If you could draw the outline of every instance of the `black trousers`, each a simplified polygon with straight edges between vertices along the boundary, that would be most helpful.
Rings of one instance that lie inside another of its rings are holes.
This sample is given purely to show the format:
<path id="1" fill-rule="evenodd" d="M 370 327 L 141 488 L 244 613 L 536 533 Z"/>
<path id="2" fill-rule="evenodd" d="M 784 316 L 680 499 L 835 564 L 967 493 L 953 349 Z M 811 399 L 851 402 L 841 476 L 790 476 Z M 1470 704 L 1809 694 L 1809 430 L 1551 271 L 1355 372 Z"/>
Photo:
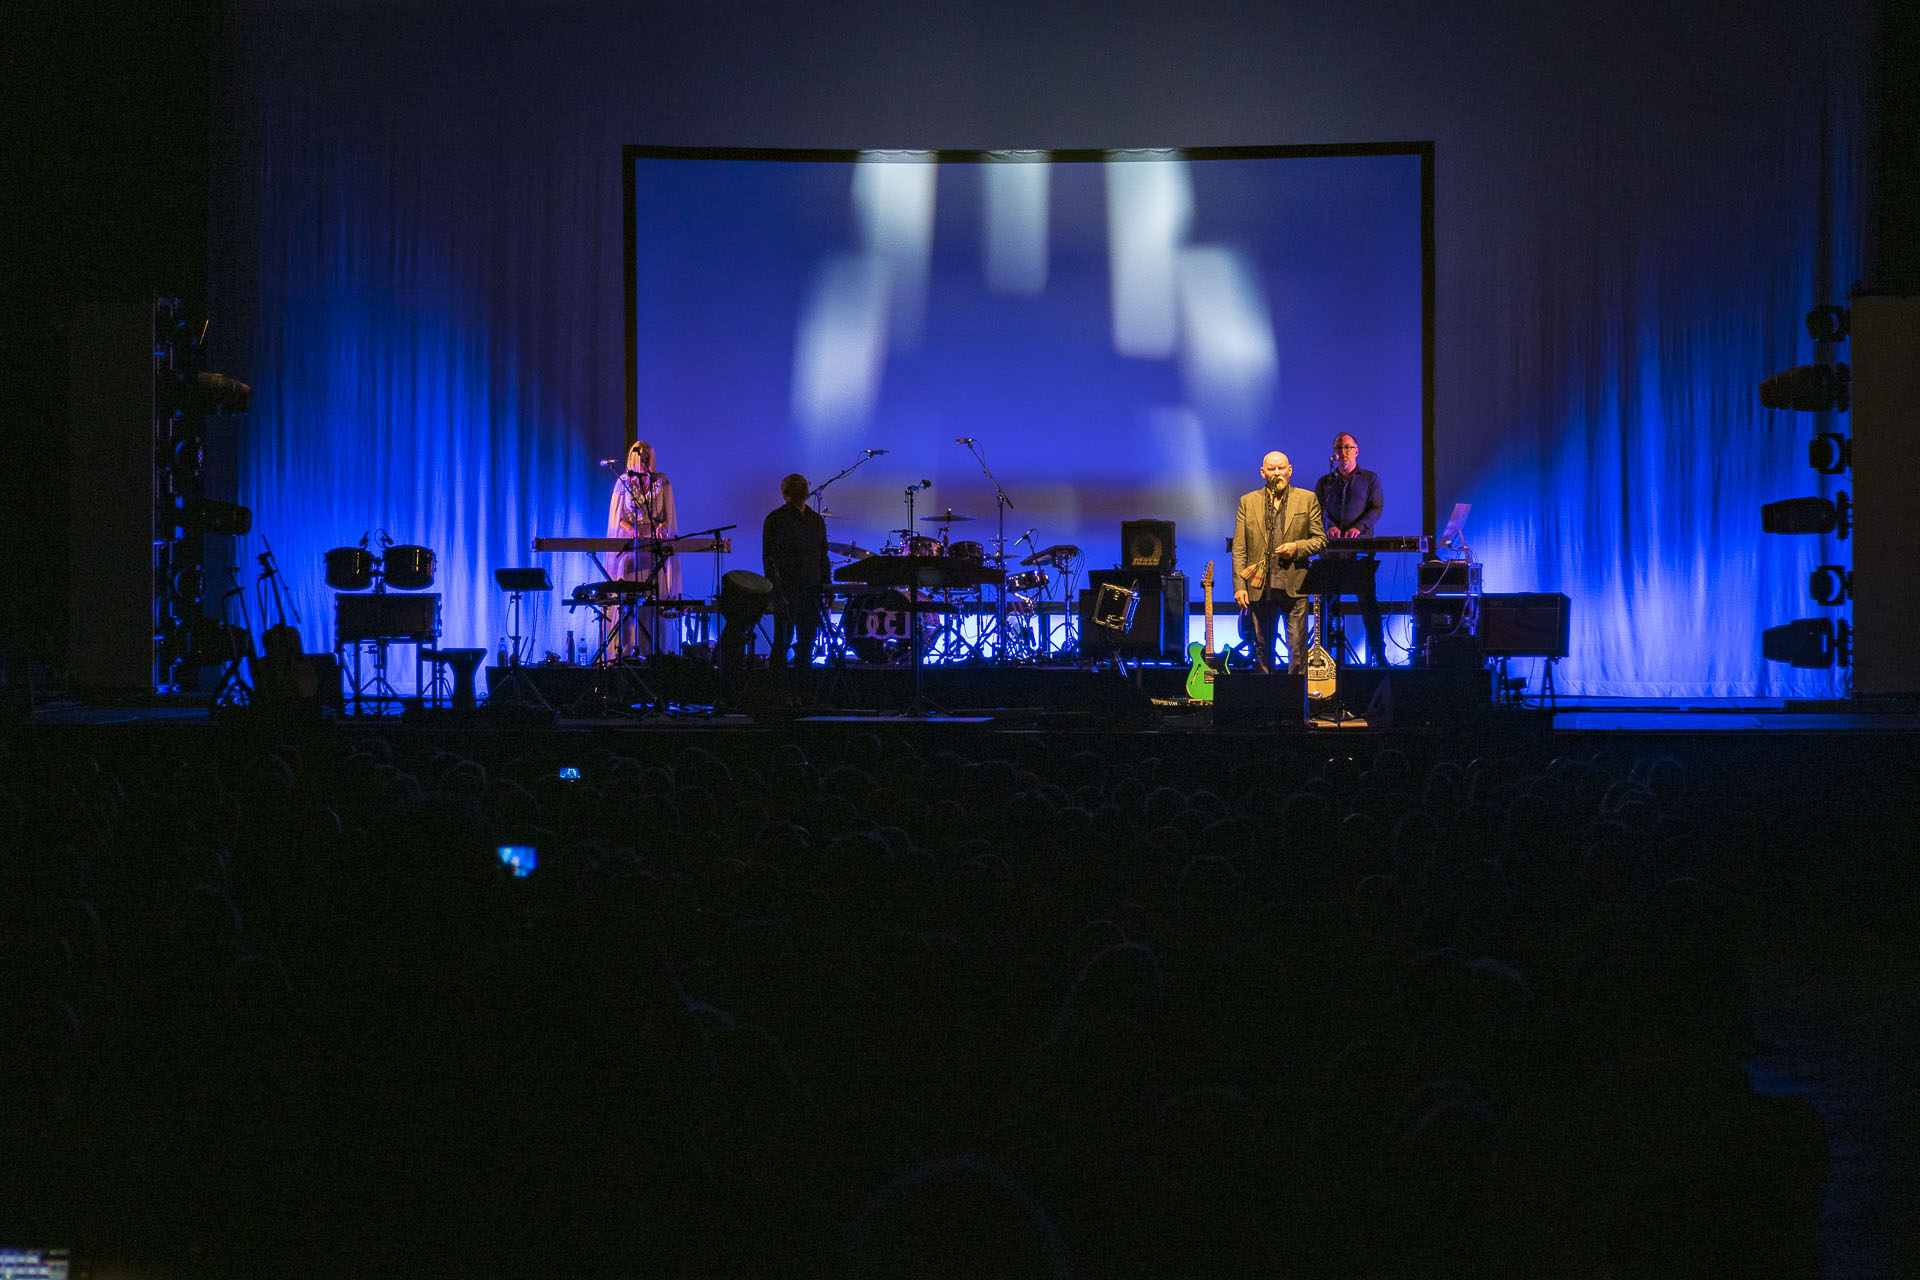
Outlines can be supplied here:
<path id="1" fill-rule="evenodd" d="M 776 671 L 788 668 L 791 649 L 793 667 L 804 669 L 811 665 L 811 658 L 822 623 L 820 606 L 816 597 L 810 609 L 804 598 L 792 614 L 777 609 L 772 618 L 772 647 L 768 666 Z"/>
<path id="2" fill-rule="evenodd" d="M 1249 609 L 1253 630 L 1251 646 L 1258 671 L 1269 674 L 1275 669 L 1277 633 L 1283 609 L 1286 621 L 1289 673 L 1304 673 L 1307 644 L 1309 597 L 1290 595 L 1279 589 L 1268 590 L 1263 599 L 1251 600 Z"/>

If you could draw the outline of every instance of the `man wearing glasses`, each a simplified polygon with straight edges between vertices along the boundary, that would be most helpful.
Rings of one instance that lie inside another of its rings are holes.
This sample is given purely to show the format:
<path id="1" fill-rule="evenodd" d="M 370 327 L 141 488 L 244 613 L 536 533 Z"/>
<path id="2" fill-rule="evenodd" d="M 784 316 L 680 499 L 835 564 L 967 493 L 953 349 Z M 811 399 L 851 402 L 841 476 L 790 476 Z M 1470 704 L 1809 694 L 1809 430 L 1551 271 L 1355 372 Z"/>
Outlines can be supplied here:
<path id="1" fill-rule="evenodd" d="M 1344 431 L 1335 437 L 1329 472 L 1318 481 L 1316 490 L 1326 527 L 1329 554 L 1338 554 L 1338 540 L 1373 536 L 1384 505 L 1380 480 L 1376 473 L 1357 466 L 1359 448 L 1354 436 Z M 1367 665 L 1387 666 L 1380 610 L 1372 577 L 1367 575 L 1354 594 L 1362 607 L 1367 637 Z M 1334 599 L 1322 601 L 1330 618 Z"/>

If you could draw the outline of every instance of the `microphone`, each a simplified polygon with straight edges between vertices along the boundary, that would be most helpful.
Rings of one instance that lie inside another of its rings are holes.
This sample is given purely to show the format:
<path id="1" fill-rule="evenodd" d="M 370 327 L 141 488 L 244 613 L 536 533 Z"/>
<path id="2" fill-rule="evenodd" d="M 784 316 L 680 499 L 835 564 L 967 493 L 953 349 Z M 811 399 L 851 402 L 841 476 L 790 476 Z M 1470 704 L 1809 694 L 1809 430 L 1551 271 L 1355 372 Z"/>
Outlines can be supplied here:
<path id="1" fill-rule="evenodd" d="M 1020 539 L 1016 540 L 1016 546 L 1020 542 L 1026 542 L 1032 546 L 1031 540 L 1032 534 L 1037 531 L 1037 527 L 1027 531 Z"/>
<path id="2" fill-rule="evenodd" d="M 597 463 L 598 467 L 606 469 L 624 469 L 625 463 L 623 458 L 610 458 L 601 460 Z"/>
<path id="3" fill-rule="evenodd" d="M 917 484 L 908 486 L 909 492 L 916 490 L 923 490 L 931 487 L 931 480 L 924 479 Z"/>
<path id="4" fill-rule="evenodd" d="M 963 437 L 961 438 L 956 438 L 956 443 L 960 443 L 965 445 L 969 445 L 975 443 L 975 439 L 970 437 Z"/>
<path id="5" fill-rule="evenodd" d="M 869 456 L 877 456 L 887 454 L 890 450 L 882 449 L 868 449 L 864 451 Z"/>

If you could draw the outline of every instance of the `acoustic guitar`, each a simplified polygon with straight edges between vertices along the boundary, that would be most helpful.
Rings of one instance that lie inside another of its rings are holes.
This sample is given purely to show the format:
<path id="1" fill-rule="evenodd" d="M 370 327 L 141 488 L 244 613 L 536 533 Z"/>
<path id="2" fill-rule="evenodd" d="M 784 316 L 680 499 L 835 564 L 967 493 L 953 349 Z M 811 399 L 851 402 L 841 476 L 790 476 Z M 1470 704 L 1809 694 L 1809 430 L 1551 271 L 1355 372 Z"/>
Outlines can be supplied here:
<path id="1" fill-rule="evenodd" d="M 262 638 L 262 661 L 256 675 L 256 693 L 263 704 L 282 706 L 313 702 L 318 692 L 319 680 L 313 663 L 306 654 L 297 628 L 287 622 L 287 609 L 282 594 L 282 578 L 269 544 L 267 550 L 257 555 L 264 581 L 271 585 L 277 623 L 265 629 Z"/>
<path id="2" fill-rule="evenodd" d="M 1317 701 L 1333 698 L 1337 691 L 1337 668 L 1334 658 L 1322 645 L 1322 635 L 1324 620 L 1321 607 L 1321 597 L 1314 596 L 1314 634 L 1305 659 L 1306 687 L 1308 698 Z"/>
<path id="3" fill-rule="evenodd" d="M 1209 561 L 1202 577 L 1202 592 L 1205 605 L 1204 643 L 1189 643 L 1188 652 L 1191 663 L 1185 686 L 1187 696 L 1191 701 L 1210 702 L 1214 700 L 1214 683 L 1217 677 L 1226 673 L 1227 668 L 1224 654 L 1216 655 L 1213 650 L 1213 611 L 1212 588 L 1215 562 Z"/>

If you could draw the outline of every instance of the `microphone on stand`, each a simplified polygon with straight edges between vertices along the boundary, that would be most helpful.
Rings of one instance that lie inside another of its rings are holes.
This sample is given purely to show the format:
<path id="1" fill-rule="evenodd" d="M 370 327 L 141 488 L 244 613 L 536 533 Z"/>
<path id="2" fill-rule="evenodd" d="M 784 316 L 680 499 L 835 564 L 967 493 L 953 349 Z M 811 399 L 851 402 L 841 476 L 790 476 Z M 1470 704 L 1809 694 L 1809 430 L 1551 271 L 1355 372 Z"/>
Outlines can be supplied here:
<path id="1" fill-rule="evenodd" d="M 610 458 L 601 460 L 597 463 L 598 467 L 605 469 L 624 469 L 624 458 Z"/>
<path id="2" fill-rule="evenodd" d="M 890 450 L 882 449 L 868 449 L 864 451 L 869 456 L 877 456 L 887 454 Z"/>
<path id="3" fill-rule="evenodd" d="M 961 438 L 956 438 L 956 443 L 960 443 L 965 445 L 969 445 L 975 443 L 975 439 L 970 437 L 963 437 Z"/>

